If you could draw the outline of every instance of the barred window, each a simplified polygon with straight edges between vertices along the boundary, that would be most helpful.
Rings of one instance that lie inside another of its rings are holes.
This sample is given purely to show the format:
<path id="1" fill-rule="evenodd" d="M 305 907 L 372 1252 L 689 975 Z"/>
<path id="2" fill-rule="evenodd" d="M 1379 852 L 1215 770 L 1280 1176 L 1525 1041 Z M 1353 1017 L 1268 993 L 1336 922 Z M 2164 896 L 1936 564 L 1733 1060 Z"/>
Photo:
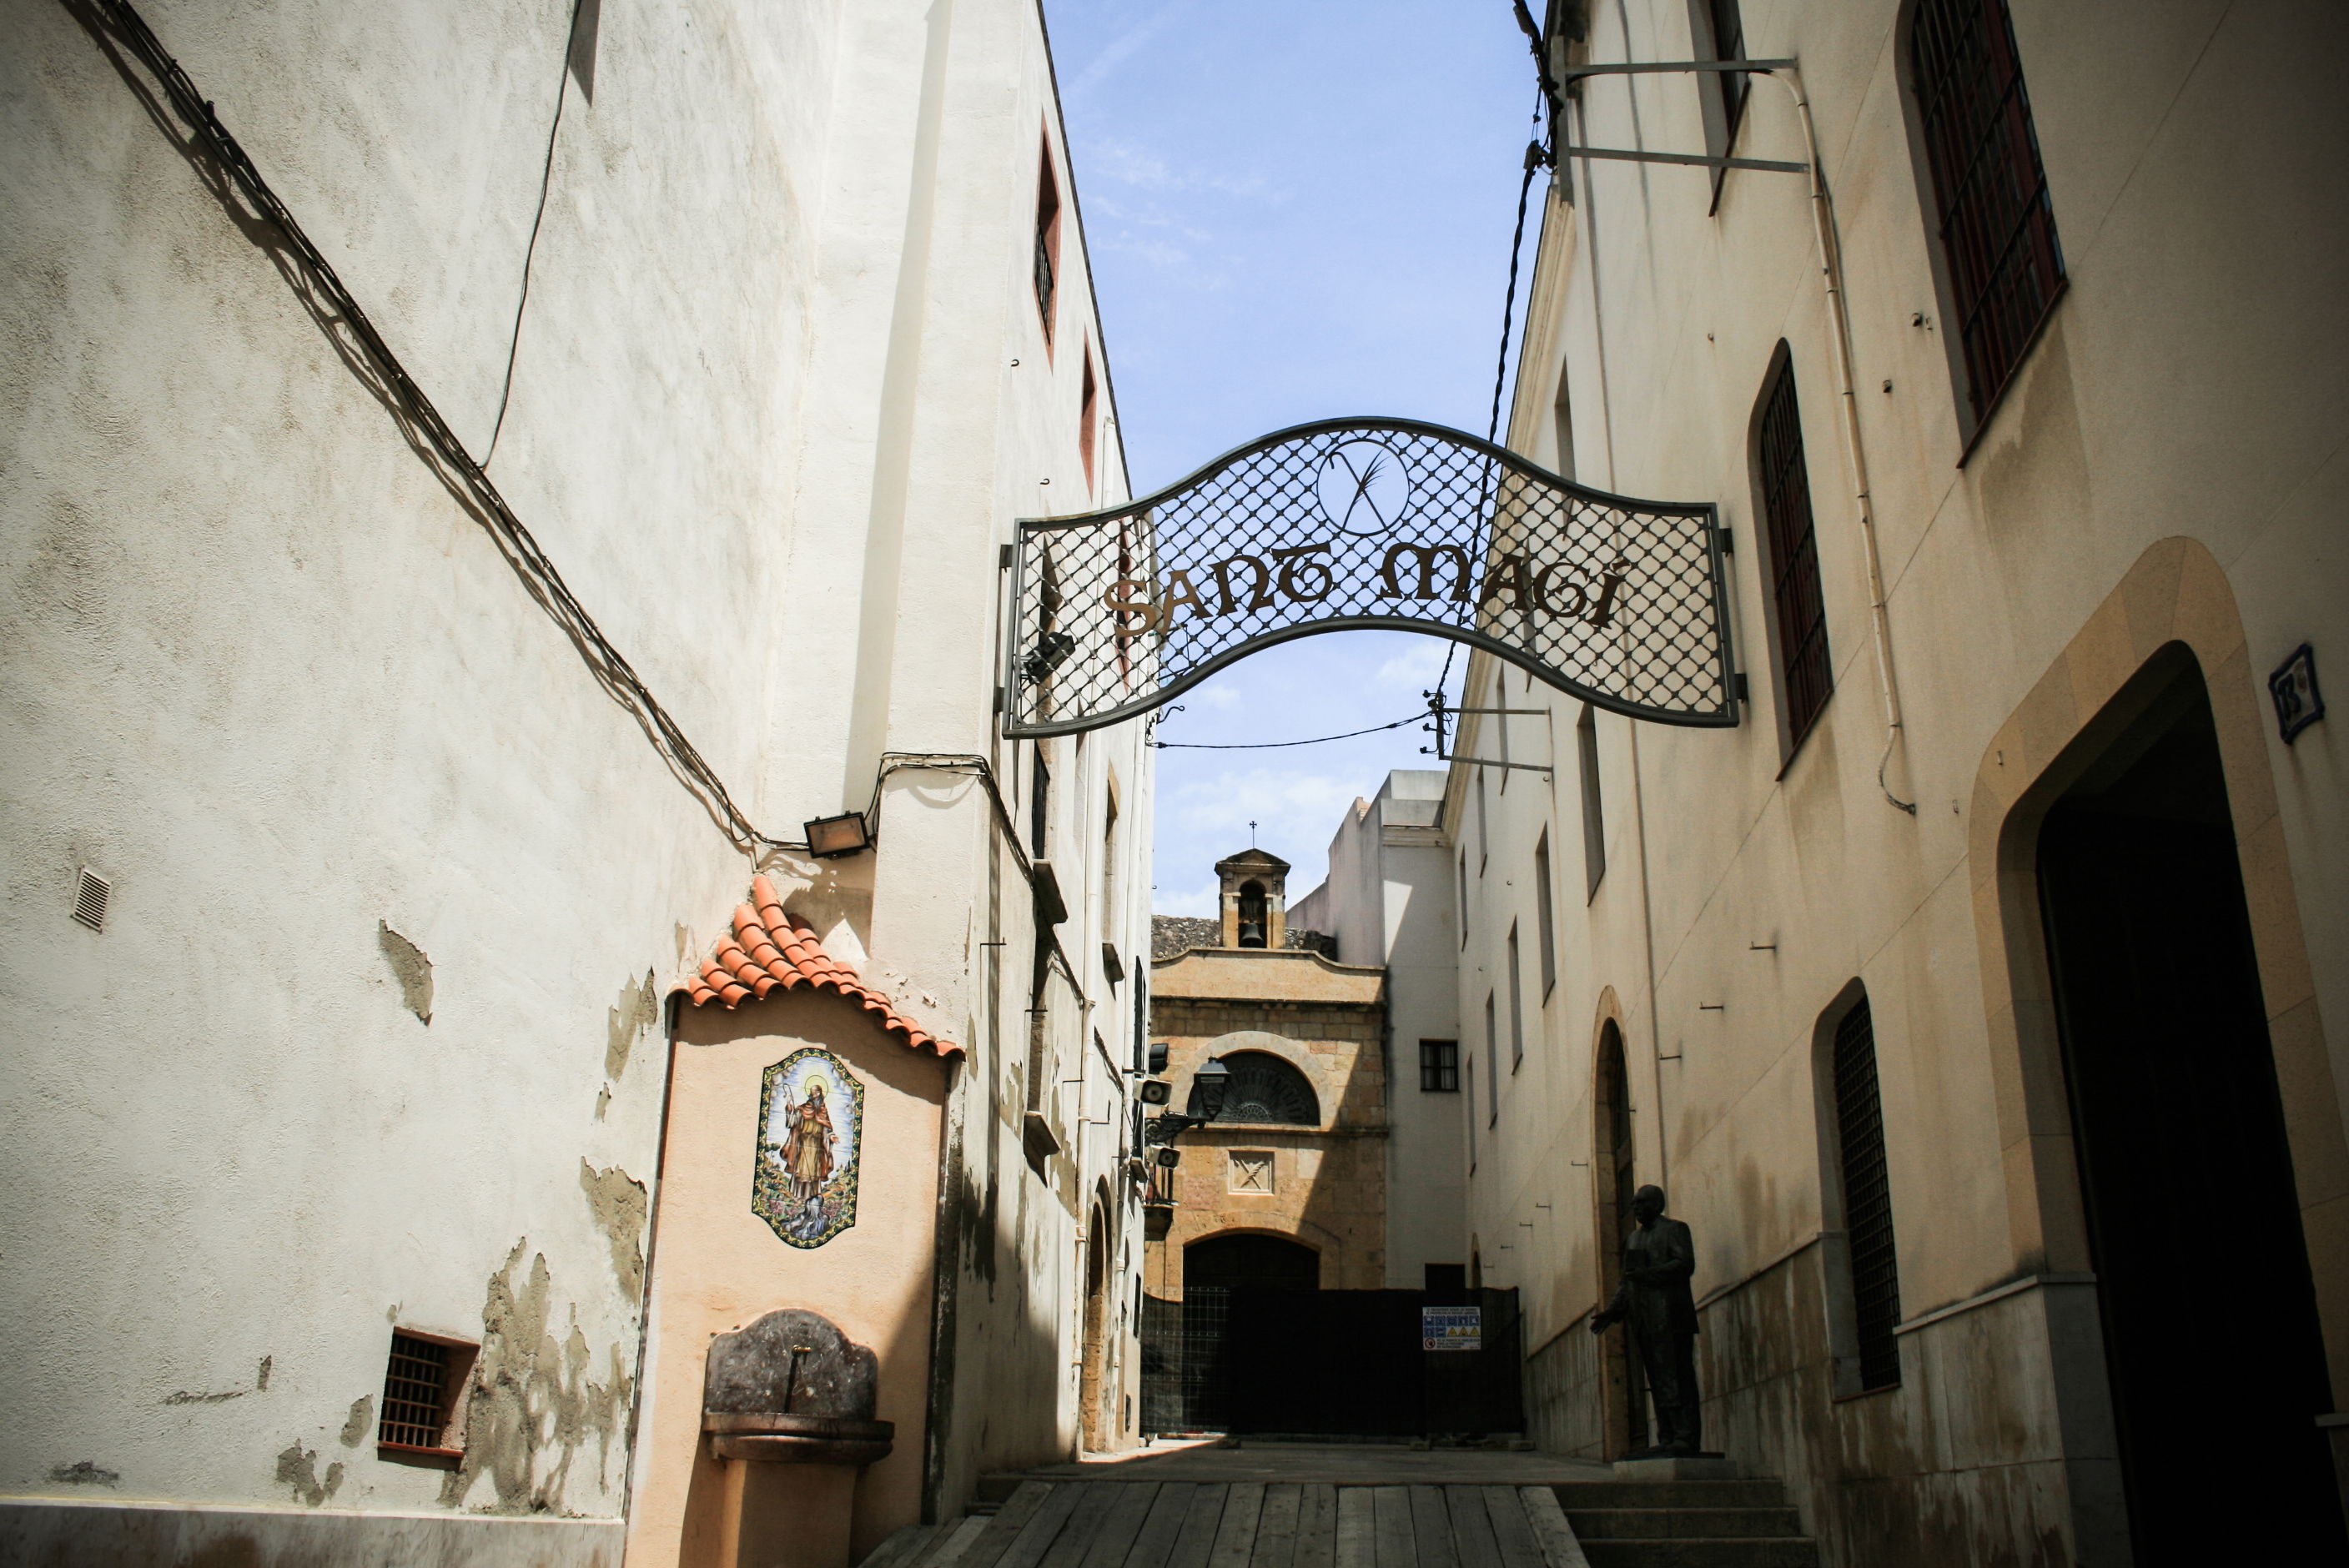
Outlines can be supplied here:
<path id="1" fill-rule="evenodd" d="M 1047 344 L 1052 340 L 1061 225 L 1061 205 L 1049 143 L 1042 153 L 1034 241 L 1033 284 Z"/>
<path id="2" fill-rule="evenodd" d="M 1420 1088 L 1424 1092 L 1458 1092 L 1460 1088 L 1460 1068 L 1457 1041 L 1423 1039 L 1419 1042 L 1420 1064 Z"/>
<path id="3" fill-rule="evenodd" d="M 1972 426 L 1980 427 L 2066 281 L 2065 273 L 2006 0 L 1920 0 L 1910 44 L 1911 86 L 1918 98 L 1922 145 L 1933 184 L 1935 215 L 1951 295 L 1947 313 L 1962 349 Z"/>
<path id="4" fill-rule="evenodd" d="M 1297 1068 L 1280 1057 L 1264 1052 L 1248 1051 L 1235 1053 L 1219 1058 L 1230 1075 L 1220 1120 L 1225 1122 L 1283 1124 L 1314 1127 L 1321 1120 L 1318 1097 L 1308 1080 Z"/>
<path id="5" fill-rule="evenodd" d="M 1833 1050 L 1833 1077 L 1839 1162 L 1850 1263 L 1861 1388 L 1871 1389 L 1894 1386 L 1901 1382 L 1897 1332 L 1900 1315 L 1896 1253 L 1870 1006 L 1864 997 L 1836 1026 Z"/>
<path id="6" fill-rule="evenodd" d="M 478 1346 L 397 1329 L 392 1336 L 378 1427 L 378 1447 L 391 1451 L 446 1457 L 462 1452 L 460 1396 L 478 1353 Z"/>
<path id="7" fill-rule="evenodd" d="M 1783 358 L 1764 398 L 1758 435 L 1756 459 L 1768 544 L 1766 566 L 1772 575 L 1776 622 L 1778 663 L 1790 750 L 1807 734 L 1827 702 L 1833 684 L 1813 516 L 1795 386 L 1790 358 Z"/>

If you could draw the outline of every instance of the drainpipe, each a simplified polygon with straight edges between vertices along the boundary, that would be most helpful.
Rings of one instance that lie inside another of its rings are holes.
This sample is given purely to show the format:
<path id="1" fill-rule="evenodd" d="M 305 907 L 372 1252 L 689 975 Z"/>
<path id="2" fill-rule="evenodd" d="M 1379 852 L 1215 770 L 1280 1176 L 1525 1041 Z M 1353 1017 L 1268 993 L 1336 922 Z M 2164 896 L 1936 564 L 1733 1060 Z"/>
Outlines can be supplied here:
<path id="1" fill-rule="evenodd" d="M 1809 170 L 1816 240 L 1833 328 L 1835 366 L 1846 457 L 1855 496 L 1868 574 L 1874 648 L 1888 734 L 1877 776 L 1880 789 L 1889 802 L 1914 818 L 1917 805 L 1896 797 L 1884 779 L 1889 758 L 1903 734 L 1903 717 L 1892 661 L 1886 589 L 1857 405 L 1851 330 L 1839 248 L 1811 108 L 1793 67 L 1769 73 L 1787 87 L 1798 113 Z"/>

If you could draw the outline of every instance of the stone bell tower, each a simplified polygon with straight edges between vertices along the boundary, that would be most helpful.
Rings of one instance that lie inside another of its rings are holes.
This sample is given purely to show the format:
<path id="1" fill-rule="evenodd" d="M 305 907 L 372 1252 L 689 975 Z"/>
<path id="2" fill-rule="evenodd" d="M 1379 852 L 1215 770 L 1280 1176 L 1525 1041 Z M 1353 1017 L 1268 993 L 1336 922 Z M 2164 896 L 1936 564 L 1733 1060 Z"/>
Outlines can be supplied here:
<path id="1" fill-rule="evenodd" d="M 1287 936 L 1285 879 L 1289 863 L 1262 850 L 1252 848 L 1216 863 L 1221 891 L 1221 945 L 1226 948 L 1285 948 Z"/>

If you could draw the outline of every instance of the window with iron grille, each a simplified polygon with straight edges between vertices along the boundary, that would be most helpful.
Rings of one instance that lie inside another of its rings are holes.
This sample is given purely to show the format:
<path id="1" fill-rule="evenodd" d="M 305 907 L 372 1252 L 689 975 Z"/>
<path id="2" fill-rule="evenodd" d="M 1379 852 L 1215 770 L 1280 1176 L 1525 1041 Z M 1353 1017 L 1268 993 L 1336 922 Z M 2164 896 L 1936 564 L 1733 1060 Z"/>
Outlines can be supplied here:
<path id="1" fill-rule="evenodd" d="M 1951 297 L 1945 315 L 1962 348 L 1971 427 L 1980 427 L 2064 284 L 2064 268 L 2006 0 L 1920 0 L 1910 42 L 1911 85 L 1919 104 L 1920 139 L 1933 187 L 1933 208 Z"/>
<path id="2" fill-rule="evenodd" d="M 1779 666 L 1789 749 L 1800 743 L 1825 707 L 1833 686 L 1814 522 L 1792 359 L 1783 357 L 1764 400 L 1757 441 L 1756 462 L 1764 511 L 1768 547 L 1766 565 L 1772 574 Z"/>
<path id="3" fill-rule="evenodd" d="M 1061 204 L 1049 144 L 1044 149 L 1040 168 L 1033 261 L 1033 284 L 1047 343 L 1052 341 L 1061 213 Z"/>
<path id="4" fill-rule="evenodd" d="M 391 1450 L 450 1456 L 462 1450 L 457 1419 L 458 1396 L 471 1370 L 479 1346 L 395 1330 L 392 1336 L 378 1427 L 378 1445 Z"/>
<path id="5" fill-rule="evenodd" d="M 1458 1092 L 1461 1086 L 1457 1041 L 1423 1039 L 1419 1042 L 1420 1064 L 1420 1086 L 1423 1092 Z"/>
<path id="6" fill-rule="evenodd" d="M 1097 408 L 1097 383 L 1089 348 L 1083 361 L 1081 376 L 1079 442 L 1081 457 L 1089 491 L 1095 486 Z"/>
<path id="7" fill-rule="evenodd" d="M 1705 0 L 1713 45 L 1713 60 L 1741 60 L 1746 58 L 1739 0 Z M 1751 86 L 1749 77 L 1743 72 L 1709 73 L 1718 77 L 1727 138 L 1733 139 L 1740 123 Z"/>
<path id="8" fill-rule="evenodd" d="M 1555 922 L 1551 878 L 1551 863 L 1546 827 L 1537 841 L 1535 856 L 1535 874 L 1537 888 L 1537 933 L 1543 999 L 1546 1004 L 1553 992 L 1557 981 Z"/>
<path id="9" fill-rule="evenodd" d="M 1896 1253 L 1871 1013 L 1864 997 L 1836 1026 L 1833 1048 L 1833 1075 L 1839 1162 L 1850 1261 L 1861 1388 L 1893 1387 L 1901 1380 L 1896 1332 L 1900 1315 Z"/>

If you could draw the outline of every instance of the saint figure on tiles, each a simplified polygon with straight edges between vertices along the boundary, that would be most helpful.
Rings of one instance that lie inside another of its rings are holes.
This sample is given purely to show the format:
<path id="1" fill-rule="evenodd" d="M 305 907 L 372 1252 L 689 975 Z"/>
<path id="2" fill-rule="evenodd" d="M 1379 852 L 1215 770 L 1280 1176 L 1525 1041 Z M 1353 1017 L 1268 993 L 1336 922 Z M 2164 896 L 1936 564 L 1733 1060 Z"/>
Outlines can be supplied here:
<path id="1" fill-rule="evenodd" d="M 758 1149 L 753 1179 L 752 1209 L 787 1244 L 806 1249 L 821 1245 L 854 1223 L 864 1088 L 840 1059 L 828 1051 L 812 1047 L 795 1052 L 763 1074 Z"/>

